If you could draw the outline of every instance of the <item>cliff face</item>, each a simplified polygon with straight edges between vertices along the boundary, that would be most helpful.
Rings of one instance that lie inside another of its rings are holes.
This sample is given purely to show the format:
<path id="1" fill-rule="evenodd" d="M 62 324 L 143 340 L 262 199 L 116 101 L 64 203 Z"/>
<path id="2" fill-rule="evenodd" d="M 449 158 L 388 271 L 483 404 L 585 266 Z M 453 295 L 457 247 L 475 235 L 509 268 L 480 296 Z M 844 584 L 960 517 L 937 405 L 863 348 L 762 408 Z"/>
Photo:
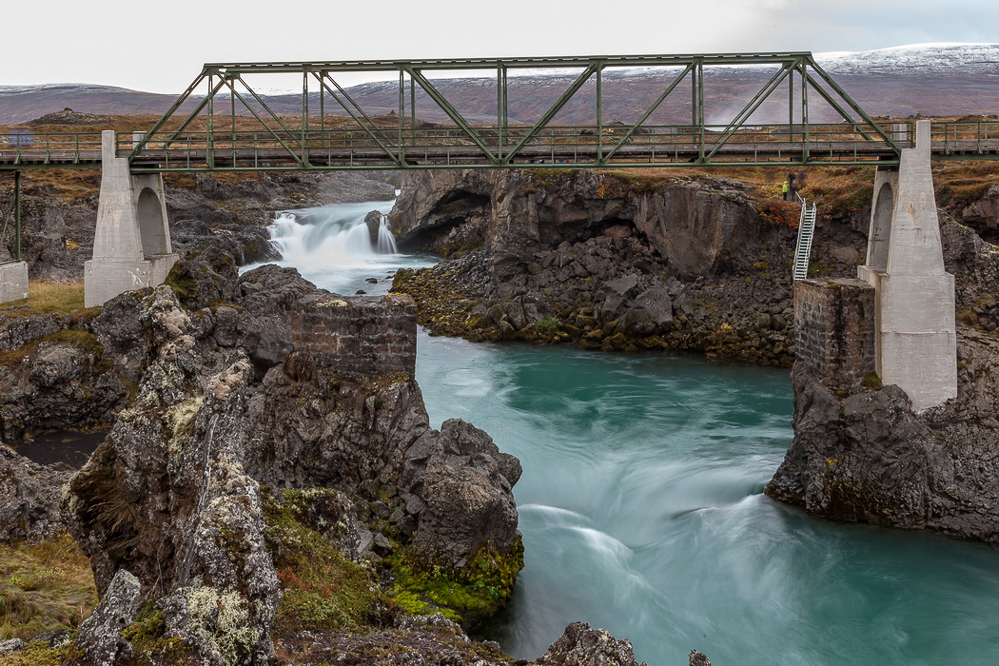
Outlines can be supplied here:
<path id="1" fill-rule="evenodd" d="M 514 339 L 574 342 L 588 348 L 695 350 L 716 358 L 731 358 L 760 363 L 790 365 L 792 332 L 787 328 L 792 318 L 789 267 L 793 231 L 760 220 L 744 185 L 715 178 L 635 179 L 578 171 L 505 170 L 423 173 L 410 176 L 391 216 L 400 246 L 436 253 L 451 258 L 432 270 L 400 272 L 393 287 L 416 297 L 420 322 L 435 332 L 478 339 Z"/>
<path id="2" fill-rule="evenodd" d="M 408 178 L 391 216 L 400 244 L 449 256 L 462 249 L 484 249 L 495 255 L 494 265 L 505 259 L 515 261 L 566 242 L 573 244 L 598 236 L 608 229 L 622 225 L 634 228 L 678 276 L 685 278 L 708 277 L 728 269 L 750 265 L 750 257 L 770 240 L 761 237 L 755 210 L 749 203 L 746 186 L 732 180 L 679 178 L 662 183 L 602 175 L 587 171 L 528 171 L 524 170 L 478 171 L 441 170 Z"/>

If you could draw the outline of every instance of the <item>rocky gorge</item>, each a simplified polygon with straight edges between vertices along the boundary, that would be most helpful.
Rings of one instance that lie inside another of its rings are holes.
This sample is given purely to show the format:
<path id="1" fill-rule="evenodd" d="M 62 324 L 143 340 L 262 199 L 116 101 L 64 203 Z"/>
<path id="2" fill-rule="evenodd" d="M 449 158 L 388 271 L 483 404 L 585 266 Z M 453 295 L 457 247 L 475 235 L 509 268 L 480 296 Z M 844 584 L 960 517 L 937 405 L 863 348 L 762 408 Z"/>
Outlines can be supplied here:
<path id="1" fill-rule="evenodd" d="M 343 655 L 367 664 L 405 647 L 415 663 L 499 663 L 505 659 L 495 644 L 474 642 L 453 619 L 470 623 L 490 611 L 464 595 L 457 605 L 425 573 L 444 571 L 448 589 L 456 582 L 490 599 L 507 595 L 520 558 L 511 490 L 520 464 L 496 450 L 486 434 L 461 421 L 430 431 L 411 369 L 409 342 L 416 320 L 436 333 L 486 340 L 574 343 L 590 349 L 695 351 L 712 359 L 789 366 L 793 360 L 794 322 L 788 263 L 794 231 L 760 216 L 748 187 L 724 178 L 635 179 L 583 172 L 448 172 L 422 174 L 405 183 L 393 217 L 400 243 L 448 258 L 432 270 L 399 272 L 393 290 L 414 297 L 348 298 L 321 292 L 290 271 L 266 267 L 235 277 L 235 262 L 268 256 L 259 227 L 224 216 L 251 200 L 261 216 L 278 188 L 200 180 L 194 189 L 169 194 L 178 247 L 215 243 L 178 266 L 168 287 L 120 296 L 98 313 L 5 317 L 0 323 L 2 359 L 0 438 L 10 444 L 51 428 L 112 427 L 106 442 L 60 497 L 54 490 L 70 479 L 13 458 L 8 476 L 10 538 L 40 538 L 66 522 L 89 556 L 105 602 L 77 643 L 93 663 L 263 663 L 266 658 L 291 663 L 307 648 L 314 663 Z M 950 221 L 944 225 L 948 268 L 957 274 L 962 366 L 960 404 L 917 418 L 893 387 L 827 389 L 795 370 L 797 439 L 767 492 L 829 518 L 941 530 L 957 536 L 994 540 L 992 459 L 962 465 L 995 445 L 993 366 L 996 317 L 995 252 L 971 230 Z M 612 663 L 634 663 L 626 644 L 577 624 L 537 663 L 588 663 L 602 655 Z M 347 608 L 309 598 L 302 588 L 303 551 L 338 566 L 338 580 L 359 580 Z M 867 241 L 856 220 L 832 220 L 817 251 L 831 274 L 849 274 Z M 283 596 L 326 609 L 346 631 L 330 632 L 289 621 L 277 598 Z M 95 628 L 104 616 L 106 625 L 129 624 L 123 639 L 104 640 Z M 306 186 L 287 202 L 320 200 Z M 410 614 L 450 608 L 448 618 Z M 48 274 L 62 276 L 58 260 Z"/>
<path id="2" fill-rule="evenodd" d="M 45 539 L 67 528 L 90 560 L 101 603 L 70 644 L 62 638 L 30 652 L 42 659 L 91 664 L 221 664 L 310 663 L 347 657 L 357 663 L 395 663 L 395 655 L 409 655 L 405 663 L 510 663 L 497 644 L 472 640 L 467 635 L 507 600 L 524 560 L 511 489 L 521 474 L 518 459 L 500 452 L 486 433 L 460 420 L 446 421 L 439 431 L 430 428 L 414 373 L 416 308 L 408 296 L 346 298 L 317 289 L 292 270 L 266 266 L 238 276 L 236 265 L 259 234 L 236 235 L 204 221 L 209 230 L 161 287 L 123 294 L 102 307 L 72 314 L 5 311 L 0 322 L 0 442 L 24 449 L 33 435 L 55 429 L 111 428 L 89 462 L 75 475 L 33 464 L 5 447 L 2 519 L 7 541 Z M 577 623 L 536 663 L 635 663 L 629 643 Z M 174 210 L 201 208 L 207 194 L 171 194 Z M 49 278 L 60 276 L 58 261 L 47 266 Z"/>
<path id="3" fill-rule="evenodd" d="M 686 177 L 658 180 L 586 172 L 525 170 L 517 172 L 451 172 L 414 176 L 392 213 L 400 244 L 452 257 L 433 268 L 397 274 L 393 288 L 416 297 L 422 323 L 436 333 L 485 340 L 567 341 L 589 349 L 697 351 L 711 359 L 791 366 L 795 337 L 790 264 L 795 242 L 791 230 L 768 219 L 749 187 L 725 178 Z M 999 397 L 994 372 L 999 281 L 999 251 L 987 241 L 997 221 L 990 213 L 999 192 L 994 186 L 944 212 L 941 225 L 946 267 L 956 276 L 960 379 L 958 399 L 926 413 L 914 414 L 903 390 L 873 382 L 826 386 L 797 364 L 793 373 L 795 396 L 795 441 L 766 491 L 771 497 L 803 506 L 811 514 L 836 520 L 940 531 L 963 539 L 997 540 L 999 472 L 992 463 L 999 438 L 999 423 L 994 416 Z M 819 231 L 814 264 L 824 276 L 853 276 L 866 250 L 867 206 L 846 217 L 825 219 Z"/>

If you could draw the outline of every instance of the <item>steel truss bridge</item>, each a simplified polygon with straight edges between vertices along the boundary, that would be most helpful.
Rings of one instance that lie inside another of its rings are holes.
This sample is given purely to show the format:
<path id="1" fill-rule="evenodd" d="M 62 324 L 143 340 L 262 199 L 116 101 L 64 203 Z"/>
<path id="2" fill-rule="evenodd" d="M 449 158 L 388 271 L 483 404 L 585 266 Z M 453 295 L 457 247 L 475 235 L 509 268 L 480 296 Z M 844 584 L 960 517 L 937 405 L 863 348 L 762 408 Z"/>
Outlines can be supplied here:
<path id="1" fill-rule="evenodd" d="M 115 155 L 128 158 L 132 173 L 221 171 L 482 168 L 606 168 L 718 166 L 898 165 L 901 149 L 912 147 L 914 122 L 876 122 L 805 52 L 797 53 L 330 62 L 295 63 L 209 64 L 147 133 L 116 136 Z M 100 133 L 38 135 L 0 135 L 0 170 L 15 171 L 33 168 L 84 168 L 101 166 Z M 933 159 L 999 159 L 999 122 L 933 123 Z M 624 76 L 640 67 L 660 81 L 658 93 L 632 103 L 625 122 L 605 117 Z M 561 93 L 539 101 L 536 117 L 526 120 L 511 113 L 510 92 L 530 75 L 544 75 L 561 86 Z M 373 113 L 360 98 L 363 86 L 347 87 L 341 82 L 359 74 L 390 79 L 392 107 Z M 277 76 L 301 81 L 300 102 L 293 113 L 275 111 L 273 99 L 256 92 Z M 474 78 L 490 97 L 484 113 L 481 98 L 473 114 L 459 96 L 448 96 L 444 77 Z M 736 103 L 715 92 L 715 80 L 742 76 L 745 97 Z M 590 122 L 563 122 L 582 103 L 593 109 Z"/>

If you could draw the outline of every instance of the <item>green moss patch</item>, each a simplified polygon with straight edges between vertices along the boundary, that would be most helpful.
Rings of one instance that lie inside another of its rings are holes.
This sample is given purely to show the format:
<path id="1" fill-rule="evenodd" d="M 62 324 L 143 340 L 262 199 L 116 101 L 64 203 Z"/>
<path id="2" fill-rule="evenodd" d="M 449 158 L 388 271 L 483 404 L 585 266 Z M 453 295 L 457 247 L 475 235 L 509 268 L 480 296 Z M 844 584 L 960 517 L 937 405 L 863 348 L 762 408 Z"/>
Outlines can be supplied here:
<path id="1" fill-rule="evenodd" d="M 323 521 L 329 521 L 321 505 L 337 502 L 338 494 L 325 489 L 273 491 L 265 489 L 263 494 L 267 542 L 272 554 L 284 595 L 275 620 L 278 631 L 327 630 L 354 628 L 369 624 L 380 614 L 381 595 L 370 571 L 346 558 L 326 535 L 339 529 L 335 523 L 327 525 L 322 533 Z M 281 492 L 280 499 L 274 492 Z"/>
<path id="2" fill-rule="evenodd" d="M 410 612 L 418 614 L 437 612 L 436 607 L 449 618 L 459 622 L 471 631 L 502 608 L 512 595 L 514 583 L 519 572 L 523 567 L 523 545 L 519 538 L 505 553 L 491 542 L 482 547 L 465 567 L 459 570 L 448 570 L 439 566 L 426 563 L 423 559 L 404 552 L 401 556 L 390 558 L 392 571 L 396 578 L 393 593 L 396 603 Z"/>

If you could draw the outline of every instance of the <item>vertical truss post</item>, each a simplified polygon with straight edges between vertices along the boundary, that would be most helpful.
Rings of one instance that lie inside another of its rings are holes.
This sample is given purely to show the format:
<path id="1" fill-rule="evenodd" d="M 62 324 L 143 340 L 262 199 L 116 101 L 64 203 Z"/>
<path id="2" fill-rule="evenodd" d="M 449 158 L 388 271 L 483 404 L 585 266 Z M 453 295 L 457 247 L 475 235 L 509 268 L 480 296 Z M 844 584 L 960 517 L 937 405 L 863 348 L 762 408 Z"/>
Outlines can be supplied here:
<path id="1" fill-rule="evenodd" d="M 788 111 L 789 141 L 793 141 L 792 133 L 793 135 L 794 113 L 794 70 L 792 69 L 788 76 Z"/>
<path id="2" fill-rule="evenodd" d="M 497 79 L 496 83 L 497 87 L 497 158 L 502 160 L 503 156 L 503 117 L 504 103 L 503 98 L 505 70 L 501 62 L 497 62 Z"/>
<path id="3" fill-rule="evenodd" d="M 808 78 L 807 69 L 804 62 L 799 59 L 801 71 L 801 81 L 802 85 L 801 96 L 801 112 L 803 128 L 802 157 L 802 162 L 807 163 L 809 159 L 810 155 L 809 143 L 810 139 L 810 123 L 808 115 Z"/>
<path id="4" fill-rule="evenodd" d="M 328 147 L 325 126 L 325 89 L 321 84 L 323 72 L 321 70 L 316 74 L 317 79 L 320 83 L 319 97 L 320 109 L 320 129 L 322 140 L 322 145 L 324 148 Z"/>
<path id="5" fill-rule="evenodd" d="M 16 262 L 21 262 L 21 207 L 20 203 L 21 185 L 21 172 L 18 170 L 14 172 L 14 205 L 15 227 L 15 247 L 14 258 Z"/>
<path id="6" fill-rule="evenodd" d="M 404 123 L 405 115 L 405 72 L 400 68 L 399 75 L 399 80 L 398 101 L 399 105 L 398 114 L 399 125 L 398 132 L 398 149 L 399 165 L 406 165 L 405 158 Z"/>
<path id="7" fill-rule="evenodd" d="M 704 106 L 703 67 L 703 57 L 698 57 L 694 87 L 695 89 L 694 111 L 695 117 L 695 127 L 699 128 L 698 133 L 698 161 L 703 163 L 705 156 L 705 128 L 704 123 L 705 117 Z"/>
<path id="8" fill-rule="evenodd" d="M 596 163 L 601 164 L 603 157 L 602 143 L 603 133 L 602 102 L 602 66 L 596 70 L 596 124 L 597 146 Z"/>
<path id="9" fill-rule="evenodd" d="M 214 94 L 210 92 L 207 101 L 206 138 L 206 163 L 210 169 L 214 169 L 213 139 Z M 210 73 L 208 77 L 209 83 L 209 90 L 213 91 L 213 74 Z"/>
<path id="10" fill-rule="evenodd" d="M 308 163 L 308 154 L 309 146 L 308 142 L 309 118 L 308 87 L 308 68 L 303 68 L 303 90 L 302 94 L 303 106 L 303 118 L 301 126 L 302 146 L 303 153 L 302 156 L 304 162 Z"/>
<path id="11" fill-rule="evenodd" d="M 415 82 L 411 75 L 409 80 L 410 84 L 410 103 L 411 125 L 411 129 L 413 134 L 414 146 L 416 141 L 416 132 L 417 124 L 416 107 Z"/>
<path id="12" fill-rule="evenodd" d="M 237 129 L 236 124 L 235 99 L 235 95 L 230 95 L 230 111 L 231 133 L 231 146 L 233 158 L 233 167 L 235 164 L 237 147 L 236 138 L 236 133 Z"/>

